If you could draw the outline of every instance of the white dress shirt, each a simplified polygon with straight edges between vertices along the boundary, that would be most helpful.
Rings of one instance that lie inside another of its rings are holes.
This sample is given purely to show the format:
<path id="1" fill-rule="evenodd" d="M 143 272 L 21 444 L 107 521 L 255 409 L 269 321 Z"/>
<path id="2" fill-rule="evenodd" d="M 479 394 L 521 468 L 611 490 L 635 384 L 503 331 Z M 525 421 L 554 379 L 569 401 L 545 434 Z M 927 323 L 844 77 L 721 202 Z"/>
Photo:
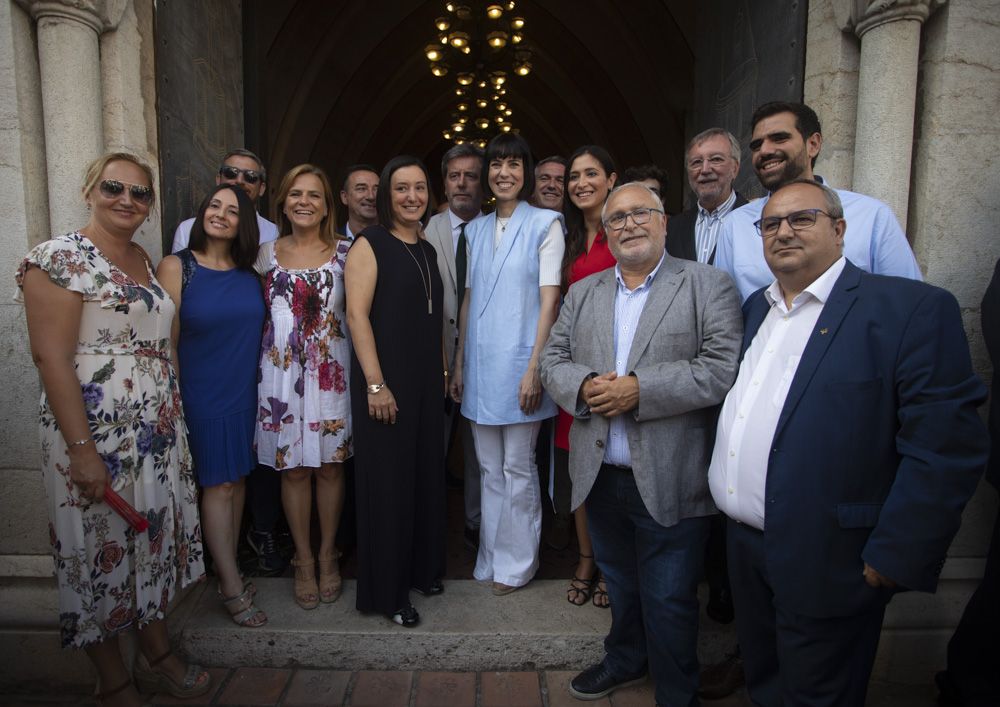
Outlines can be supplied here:
<path id="1" fill-rule="evenodd" d="M 697 262 L 708 264 L 715 251 L 722 218 L 730 212 L 736 200 L 736 190 L 731 190 L 730 196 L 714 210 L 710 212 L 698 204 L 697 209 L 697 216 L 695 226 L 695 247 Z"/>
<path id="2" fill-rule="evenodd" d="M 452 233 L 453 251 L 457 256 L 458 243 L 461 231 L 461 226 L 468 223 L 470 221 L 483 215 L 481 211 L 476 214 L 472 219 L 464 220 L 453 211 L 450 208 L 447 212 L 449 216 L 449 221 Z"/>
<path id="3" fill-rule="evenodd" d="M 616 264 L 615 273 L 617 288 L 615 303 L 614 331 L 615 351 L 615 369 L 619 378 L 629 374 L 626 368 L 634 335 L 649 294 L 649 288 L 663 262 L 663 255 L 660 261 L 639 286 L 632 290 L 627 287 L 621 275 L 620 266 Z M 631 458 L 627 432 L 635 425 L 634 412 L 628 412 L 610 418 L 608 436 L 605 448 L 604 462 L 623 467 L 631 467 Z"/>
<path id="4" fill-rule="evenodd" d="M 719 418 L 716 439 L 709 471 L 709 484 L 713 498 L 719 509 L 731 518 L 760 530 L 765 529 L 765 489 L 769 457 L 779 417 L 803 352 L 835 283 L 844 269 L 846 260 L 843 256 L 792 300 L 791 308 L 787 308 L 778 281 L 773 281 L 764 294 L 771 306 L 743 358 L 735 384 L 725 399 Z"/>

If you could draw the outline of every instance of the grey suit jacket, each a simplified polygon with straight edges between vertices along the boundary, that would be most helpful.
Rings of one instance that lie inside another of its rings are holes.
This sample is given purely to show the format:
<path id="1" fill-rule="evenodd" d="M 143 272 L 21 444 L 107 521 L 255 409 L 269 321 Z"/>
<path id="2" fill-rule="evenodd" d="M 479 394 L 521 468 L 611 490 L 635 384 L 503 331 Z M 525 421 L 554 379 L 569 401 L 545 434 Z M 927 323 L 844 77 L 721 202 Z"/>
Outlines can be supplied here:
<path id="1" fill-rule="evenodd" d="M 637 377 L 640 390 L 638 408 L 628 413 L 636 422 L 629 434 L 631 461 L 637 487 L 649 513 L 659 523 L 668 527 L 683 519 L 715 513 L 706 477 L 712 450 L 717 409 L 736 377 L 743 328 L 739 295 L 729 275 L 714 267 L 675 258 L 667 254 L 654 280 L 636 330 L 626 369 Z M 563 409 L 575 412 L 570 435 L 570 474 L 573 482 L 572 503 L 574 510 L 587 499 L 602 464 L 609 430 L 608 418 L 590 414 L 578 396 L 582 383 L 590 376 L 615 370 L 615 302 L 617 287 L 614 267 L 585 278 L 571 287 L 540 358 L 541 379 L 548 392 Z"/>
<path id="2" fill-rule="evenodd" d="M 460 305 L 457 301 L 457 285 L 454 247 L 449 210 L 432 216 L 425 230 L 427 241 L 432 244 L 437 252 L 437 261 L 444 287 L 443 308 L 445 348 L 449 369 L 454 367 L 454 353 L 458 334 L 459 310 Z"/>

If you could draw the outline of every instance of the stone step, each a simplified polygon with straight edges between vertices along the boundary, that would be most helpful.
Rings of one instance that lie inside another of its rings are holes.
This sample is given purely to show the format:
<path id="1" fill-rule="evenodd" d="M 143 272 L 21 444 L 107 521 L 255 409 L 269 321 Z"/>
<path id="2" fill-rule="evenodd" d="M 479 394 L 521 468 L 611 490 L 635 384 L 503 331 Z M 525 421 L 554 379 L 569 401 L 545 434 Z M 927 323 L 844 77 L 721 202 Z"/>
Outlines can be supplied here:
<path id="1" fill-rule="evenodd" d="M 413 603 L 421 615 L 421 625 L 411 629 L 399 627 L 380 615 L 364 615 L 355 610 L 355 582 L 345 581 L 343 594 L 337 602 L 306 611 L 294 604 L 291 579 L 256 578 L 258 605 L 268 613 L 269 621 L 264 627 L 253 629 L 239 627 L 228 618 L 212 586 L 200 587 L 171 618 L 173 632 L 180 633 L 180 644 L 193 660 L 211 666 L 311 667 L 344 670 L 446 670 L 450 671 L 582 669 L 602 659 L 602 642 L 610 625 L 611 613 L 589 605 L 577 608 L 565 601 L 566 580 L 537 580 L 510 595 L 497 597 L 473 580 L 445 580 L 445 594 L 427 598 L 412 592 Z M 698 653 L 704 665 L 718 660 L 735 645 L 735 629 L 702 619 Z"/>

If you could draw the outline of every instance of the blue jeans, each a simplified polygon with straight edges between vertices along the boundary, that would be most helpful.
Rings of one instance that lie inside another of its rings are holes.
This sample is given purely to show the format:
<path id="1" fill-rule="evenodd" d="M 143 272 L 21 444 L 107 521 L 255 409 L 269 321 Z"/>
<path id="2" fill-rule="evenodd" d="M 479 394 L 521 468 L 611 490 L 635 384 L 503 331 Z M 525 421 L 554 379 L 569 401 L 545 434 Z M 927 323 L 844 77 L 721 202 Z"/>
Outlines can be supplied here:
<path id="1" fill-rule="evenodd" d="M 652 518 L 639 494 L 632 473 L 604 465 L 586 501 L 589 529 L 598 565 L 606 580 L 612 612 L 612 627 L 605 641 L 605 664 L 612 674 L 624 680 L 644 673 L 648 669 L 655 683 L 656 702 L 665 707 L 687 707 L 697 704 L 698 673 L 697 642 L 699 611 L 697 588 L 711 516 L 685 519 L 670 527 L 663 527 Z"/>

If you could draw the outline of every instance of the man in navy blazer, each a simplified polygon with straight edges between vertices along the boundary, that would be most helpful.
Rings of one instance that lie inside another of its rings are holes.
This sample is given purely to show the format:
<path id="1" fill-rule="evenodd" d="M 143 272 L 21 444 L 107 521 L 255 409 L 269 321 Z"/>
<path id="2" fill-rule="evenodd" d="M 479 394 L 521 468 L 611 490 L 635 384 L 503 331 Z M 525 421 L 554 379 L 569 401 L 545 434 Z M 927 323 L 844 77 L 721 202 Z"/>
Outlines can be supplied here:
<path id="1" fill-rule="evenodd" d="M 750 296 L 744 306 L 744 353 L 738 377 L 722 408 L 709 476 L 713 499 L 728 518 L 729 567 L 748 691 L 755 705 L 863 705 L 887 602 L 896 590 L 934 591 L 947 550 L 987 459 L 987 434 L 975 408 L 986 399 L 986 389 L 973 372 L 957 301 L 946 291 L 917 281 L 867 274 L 843 258 L 844 217 L 838 193 L 814 181 L 802 178 L 773 191 L 758 223 L 765 260 L 777 280 Z"/>
<path id="2" fill-rule="evenodd" d="M 737 138 L 723 128 L 712 127 L 694 136 L 688 144 L 685 167 L 689 185 L 696 197 L 696 205 L 671 218 L 668 223 L 666 247 L 668 253 L 679 258 L 710 264 L 714 264 L 716 245 L 723 218 L 731 211 L 748 203 L 732 186 L 739 172 L 741 149 Z M 626 172 L 626 181 L 631 181 Z"/>

